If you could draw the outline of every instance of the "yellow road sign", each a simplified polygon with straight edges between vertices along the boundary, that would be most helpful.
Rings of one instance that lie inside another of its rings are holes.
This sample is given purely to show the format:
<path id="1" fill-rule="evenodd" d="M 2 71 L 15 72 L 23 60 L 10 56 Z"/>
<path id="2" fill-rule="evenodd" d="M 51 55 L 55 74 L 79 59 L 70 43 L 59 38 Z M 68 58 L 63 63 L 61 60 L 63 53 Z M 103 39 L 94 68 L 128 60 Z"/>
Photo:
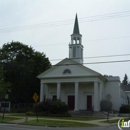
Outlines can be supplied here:
<path id="1" fill-rule="evenodd" d="M 33 99 L 36 103 L 38 99 L 38 97 L 37 93 L 34 93 L 33 98 Z"/>

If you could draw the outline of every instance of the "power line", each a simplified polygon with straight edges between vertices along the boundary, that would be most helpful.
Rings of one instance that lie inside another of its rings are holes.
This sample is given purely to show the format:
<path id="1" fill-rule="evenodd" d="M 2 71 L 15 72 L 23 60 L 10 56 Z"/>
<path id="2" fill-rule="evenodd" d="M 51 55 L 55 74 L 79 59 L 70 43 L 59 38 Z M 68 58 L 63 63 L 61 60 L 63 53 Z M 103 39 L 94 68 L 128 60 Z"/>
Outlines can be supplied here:
<path id="1" fill-rule="evenodd" d="M 113 57 L 126 56 L 130 56 L 130 54 L 122 54 L 118 55 L 111 55 L 99 56 L 89 57 L 85 57 L 82 59 L 87 59 L 96 58 L 100 58 L 109 57 Z M 52 59 L 49 61 L 56 61 L 61 60 L 63 59 Z M 76 58 L 75 57 L 75 59 L 76 59 Z M 78 58 L 77 57 L 77 59 L 78 59 Z"/>
<path id="2" fill-rule="evenodd" d="M 116 37 L 108 38 L 96 39 L 84 41 L 82 42 L 84 43 L 96 41 L 100 41 L 109 40 L 121 39 L 126 38 L 130 38 L 130 36 L 124 36 L 120 37 Z M 62 43 L 52 44 L 45 44 L 37 46 L 32 46 L 34 47 L 47 46 L 61 45 L 66 44 L 66 42 Z"/>
<path id="3" fill-rule="evenodd" d="M 39 28 L 43 28 L 52 27 L 66 25 L 72 24 L 74 19 L 68 19 L 70 20 L 66 20 L 51 22 L 43 23 L 30 25 L 22 26 L 13 27 L 0 29 L 0 33 L 6 33 L 8 30 L 8 32 L 17 31 L 21 31 L 29 29 Z M 91 16 L 79 18 L 80 22 L 80 23 L 89 22 L 97 21 L 102 20 L 117 18 L 121 17 L 125 17 L 130 16 L 130 11 L 122 11 L 124 12 L 119 12 L 106 14 L 100 15 Z"/>
<path id="4" fill-rule="evenodd" d="M 110 57 L 114 57 L 125 56 L 129 56 L 130 54 L 122 54 L 118 55 L 111 55 L 101 56 L 89 57 L 83 57 L 88 59 L 91 58 L 97 58 Z"/>
<path id="5" fill-rule="evenodd" d="M 109 61 L 101 62 L 97 62 L 83 63 L 84 64 L 100 64 L 113 63 L 119 63 L 119 62 L 121 63 L 126 62 L 130 62 L 130 60 L 121 60 L 117 61 Z M 73 64 L 58 64 L 60 65 L 56 64 L 58 65 L 52 65 L 55 66 L 63 66 L 76 65 L 82 65 L 80 64 L 76 63 L 78 64 L 75 63 Z"/>

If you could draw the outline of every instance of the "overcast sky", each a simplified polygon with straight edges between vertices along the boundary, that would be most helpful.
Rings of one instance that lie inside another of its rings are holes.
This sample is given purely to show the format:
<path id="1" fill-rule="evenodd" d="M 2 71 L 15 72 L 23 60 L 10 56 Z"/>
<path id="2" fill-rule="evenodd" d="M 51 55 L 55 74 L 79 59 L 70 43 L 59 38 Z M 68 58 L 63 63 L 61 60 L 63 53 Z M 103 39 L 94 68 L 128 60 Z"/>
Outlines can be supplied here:
<path id="1" fill-rule="evenodd" d="M 0 0 L 0 48 L 5 43 L 13 41 L 18 41 L 33 47 L 37 51 L 43 52 L 50 59 L 52 64 L 57 64 L 60 60 L 51 61 L 54 59 L 63 59 L 69 56 L 69 50 L 68 45 L 70 41 L 70 36 L 73 31 L 74 21 L 76 13 L 78 14 L 80 32 L 82 35 L 82 43 L 84 47 L 84 63 L 115 61 L 130 60 L 130 55 L 124 56 L 113 57 L 95 58 L 85 58 L 88 57 L 106 56 L 113 55 L 117 55 L 130 54 L 130 0 Z M 111 75 L 120 77 L 122 81 L 126 72 L 130 79 L 130 62 L 124 62 L 120 63 L 116 63 L 98 64 L 83 64 L 86 66 L 102 74 Z"/>

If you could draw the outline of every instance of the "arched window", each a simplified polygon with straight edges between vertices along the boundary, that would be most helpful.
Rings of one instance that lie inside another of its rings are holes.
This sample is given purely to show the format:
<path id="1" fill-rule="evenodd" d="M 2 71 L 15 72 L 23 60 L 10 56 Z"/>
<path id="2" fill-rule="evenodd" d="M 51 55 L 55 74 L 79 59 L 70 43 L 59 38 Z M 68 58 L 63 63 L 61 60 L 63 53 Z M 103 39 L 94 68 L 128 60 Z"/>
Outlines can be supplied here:
<path id="1" fill-rule="evenodd" d="M 65 69 L 63 72 L 63 74 L 71 74 L 71 73 L 70 69 Z"/>

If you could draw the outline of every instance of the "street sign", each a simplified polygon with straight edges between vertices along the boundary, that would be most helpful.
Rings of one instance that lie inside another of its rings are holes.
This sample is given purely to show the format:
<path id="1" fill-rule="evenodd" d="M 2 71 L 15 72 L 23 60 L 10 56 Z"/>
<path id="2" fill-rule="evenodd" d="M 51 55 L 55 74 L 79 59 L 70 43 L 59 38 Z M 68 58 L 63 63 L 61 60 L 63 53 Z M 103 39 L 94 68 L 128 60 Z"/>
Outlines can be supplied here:
<path id="1" fill-rule="evenodd" d="M 33 98 L 33 99 L 36 103 L 38 99 L 38 97 L 37 93 L 34 93 Z"/>

